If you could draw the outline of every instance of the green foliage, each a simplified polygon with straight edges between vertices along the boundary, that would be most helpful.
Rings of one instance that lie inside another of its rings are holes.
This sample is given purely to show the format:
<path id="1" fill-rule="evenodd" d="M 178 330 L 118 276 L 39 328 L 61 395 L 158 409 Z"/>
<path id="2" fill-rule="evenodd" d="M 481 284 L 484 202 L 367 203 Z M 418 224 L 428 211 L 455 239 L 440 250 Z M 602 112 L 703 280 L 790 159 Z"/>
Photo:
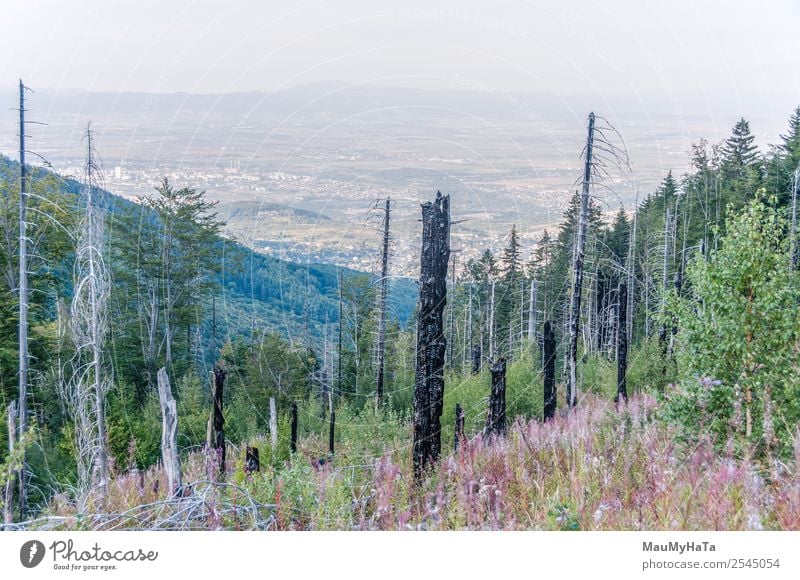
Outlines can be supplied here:
<path id="1" fill-rule="evenodd" d="M 117 467 L 121 472 L 130 467 L 146 468 L 156 463 L 160 458 L 161 432 L 161 413 L 157 395 L 153 391 L 148 395 L 142 407 L 135 399 L 135 393 L 129 385 L 116 384 L 108 394 L 107 403 L 107 429 L 110 451 Z"/>
<path id="2" fill-rule="evenodd" d="M 613 398 L 616 392 L 616 374 L 617 370 L 616 363 L 602 356 L 593 355 L 586 357 L 583 362 L 579 364 L 579 374 L 581 382 L 579 388 L 586 392 L 594 393 L 609 399 Z"/>
<path id="3" fill-rule="evenodd" d="M 455 405 L 460 403 L 465 415 L 465 433 L 469 436 L 482 432 L 485 426 L 491 377 L 488 368 L 485 368 L 477 375 L 455 373 L 447 374 L 442 421 L 442 444 L 444 449 L 452 445 L 454 436 Z M 543 388 L 541 374 L 538 370 L 538 349 L 532 345 L 526 345 L 517 357 L 507 365 L 506 384 L 506 408 L 507 424 L 510 425 L 518 416 L 525 419 L 540 418 L 543 414 Z"/>
<path id="4" fill-rule="evenodd" d="M 207 428 L 211 410 L 211 402 L 201 381 L 194 373 L 180 378 L 177 382 L 175 394 L 178 418 L 178 431 L 177 440 L 179 448 L 187 448 L 200 446 L 206 441 Z"/>
<path id="5" fill-rule="evenodd" d="M 681 385 L 671 400 L 670 415 L 680 423 L 689 438 L 709 432 L 718 445 L 733 443 L 738 450 L 769 454 L 776 450 L 787 452 L 800 414 L 800 384 L 797 375 L 800 316 L 797 309 L 798 275 L 791 271 L 783 214 L 773 203 L 758 199 L 747 204 L 743 211 L 729 216 L 726 235 L 721 239 L 721 246 L 707 261 L 697 258 L 686 271 L 692 294 L 685 298 L 673 297 L 669 310 L 677 313 L 679 322 L 678 357 Z"/>
<path id="6" fill-rule="evenodd" d="M 38 428 L 34 419 L 29 426 L 27 432 L 18 440 L 11 453 L 6 453 L 2 463 L 0 463 L 0 490 L 5 490 L 6 483 L 11 478 L 15 477 L 15 473 L 20 470 L 27 453 L 34 447 L 38 434 Z M 3 509 L 4 493 L 0 493 L 0 513 Z"/>
<path id="7" fill-rule="evenodd" d="M 644 340 L 634 349 L 629 354 L 627 374 L 627 382 L 629 394 L 637 391 L 654 393 L 663 391 L 670 376 L 674 378 L 674 373 L 670 373 L 669 377 L 665 373 L 665 367 L 664 358 L 657 337 L 649 337 Z M 616 374 L 613 379 L 616 380 Z"/>

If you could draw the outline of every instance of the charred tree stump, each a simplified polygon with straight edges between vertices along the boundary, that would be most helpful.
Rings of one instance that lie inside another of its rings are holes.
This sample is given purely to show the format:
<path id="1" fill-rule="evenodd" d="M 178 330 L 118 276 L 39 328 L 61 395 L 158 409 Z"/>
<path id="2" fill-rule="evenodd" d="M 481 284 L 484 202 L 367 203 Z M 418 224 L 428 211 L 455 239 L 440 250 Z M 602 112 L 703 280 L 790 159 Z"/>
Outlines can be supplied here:
<path id="1" fill-rule="evenodd" d="M 217 455 L 217 459 L 219 463 L 219 471 L 220 475 L 225 476 L 226 449 L 224 429 L 223 400 L 224 385 L 226 374 L 222 368 L 215 366 L 213 372 L 214 377 L 213 388 L 213 394 L 212 440 L 211 444 Z"/>
<path id="2" fill-rule="evenodd" d="M 472 349 L 472 363 L 471 374 L 475 375 L 479 374 L 481 369 L 481 362 L 482 358 L 481 349 L 478 345 Z"/>
<path id="3" fill-rule="evenodd" d="M 290 445 L 291 452 L 294 453 L 297 451 L 297 442 L 298 420 L 298 410 L 296 402 L 292 402 L 290 409 L 291 434 Z"/>
<path id="4" fill-rule="evenodd" d="M 465 417 L 463 409 L 460 404 L 456 404 L 455 411 L 455 422 L 454 445 L 454 451 L 458 451 L 461 442 L 465 437 Z"/>
<path id="5" fill-rule="evenodd" d="M 334 456 L 335 448 L 335 411 L 332 410 L 330 414 L 329 435 L 329 454 Z"/>
<path id="6" fill-rule="evenodd" d="M 252 447 L 248 446 L 246 449 L 246 454 L 245 459 L 244 470 L 246 474 L 250 474 L 255 473 L 260 471 L 260 464 L 259 449 L 256 447 Z"/>
<path id="7" fill-rule="evenodd" d="M 435 202 L 422 203 L 422 216 L 423 226 L 417 337 L 417 350 L 414 397 L 414 408 L 413 463 L 415 478 L 419 481 L 425 469 L 438 458 L 441 450 L 441 419 L 443 403 L 444 383 L 443 369 L 445 360 L 446 344 L 443 325 L 443 316 L 446 303 L 448 266 L 450 253 L 449 243 L 450 235 L 450 198 L 437 192 Z"/>
<path id="8" fill-rule="evenodd" d="M 506 432 L 506 361 L 503 357 L 492 363 L 490 368 L 491 376 L 491 386 L 487 419 L 486 430 L 487 435 L 505 436 Z"/>
<path id="9" fill-rule="evenodd" d="M 555 334 L 549 321 L 545 321 L 543 335 L 543 396 L 544 400 L 543 413 L 543 417 L 545 421 L 555 416 L 557 400 L 556 397 L 555 368 L 556 346 Z"/>
<path id="10" fill-rule="evenodd" d="M 162 416 L 162 428 L 161 449 L 163 466 L 167 476 L 168 488 L 167 492 L 169 497 L 180 496 L 182 492 L 182 476 L 179 452 L 177 444 L 177 438 L 178 420 L 175 400 L 172 394 L 170 382 L 165 368 L 161 367 L 157 373 L 157 383 Z"/>
<path id="11" fill-rule="evenodd" d="M 617 393 L 614 399 L 615 403 L 621 400 L 628 401 L 627 387 L 626 384 L 628 344 L 627 343 L 627 285 L 622 281 L 619 286 L 618 297 L 617 345 Z"/>

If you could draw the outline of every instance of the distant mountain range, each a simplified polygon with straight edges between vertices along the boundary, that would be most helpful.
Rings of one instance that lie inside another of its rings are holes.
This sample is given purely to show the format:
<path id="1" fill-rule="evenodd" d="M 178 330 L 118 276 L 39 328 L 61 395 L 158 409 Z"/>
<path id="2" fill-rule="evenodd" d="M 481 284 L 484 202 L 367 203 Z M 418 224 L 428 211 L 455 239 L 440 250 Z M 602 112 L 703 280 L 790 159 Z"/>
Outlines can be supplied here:
<path id="1" fill-rule="evenodd" d="M 226 114 L 242 118 L 267 114 L 284 115 L 296 113 L 348 115 L 371 110 L 417 107 L 421 110 L 435 111 L 438 116 L 469 114 L 492 118 L 526 119 L 532 116 L 561 117 L 570 113 L 582 119 L 589 110 L 622 111 L 634 117 L 708 114 L 708 103 L 713 99 L 717 115 L 737 113 L 743 109 L 758 112 L 763 109 L 763 94 L 756 92 L 739 94 L 734 104 L 722 95 L 706 94 L 702 100 L 695 95 L 678 94 L 668 91 L 636 93 L 622 90 L 613 94 L 598 94 L 593 92 L 562 94 L 505 91 L 490 85 L 477 84 L 469 79 L 456 79 L 453 84 L 464 88 L 448 89 L 429 89 L 334 82 L 315 82 L 269 91 L 236 92 L 217 94 L 86 91 L 79 89 L 58 89 L 38 88 L 35 97 L 37 110 L 48 113 L 77 113 L 98 118 L 110 114 L 145 114 L 175 111 Z M 16 87 L 0 87 L 0 100 L 13 103 Z M 718 110 L 717 101 L 723 105 L 723 111 Z"/>

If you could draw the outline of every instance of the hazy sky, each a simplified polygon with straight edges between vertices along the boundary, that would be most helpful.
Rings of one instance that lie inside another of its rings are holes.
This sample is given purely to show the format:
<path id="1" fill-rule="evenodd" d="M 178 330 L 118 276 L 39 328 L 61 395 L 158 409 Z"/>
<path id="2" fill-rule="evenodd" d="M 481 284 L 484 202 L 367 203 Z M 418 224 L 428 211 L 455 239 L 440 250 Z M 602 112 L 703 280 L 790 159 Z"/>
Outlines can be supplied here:
<path id="1" fill-rule="evenodd" d="M 307 82 L 333 80 L 457 88 L 480 84 L 507 91 L 610 92 L 727 93 L 732 100 L 750 91 L 779 99 L 800 94 L 800 51 L 797 47 L 800 6 L 798 0 L 667 0 L 562 0 L 558 1 L 486 0 L 381 2 L 360 0 L 323 1 L 243 0 L 17 0 L 5 6 L 0 24 L 0 85 L 11 86 L 20 75 L 33 87 L 105 90 L 216 92 L 275 89 Z"/>

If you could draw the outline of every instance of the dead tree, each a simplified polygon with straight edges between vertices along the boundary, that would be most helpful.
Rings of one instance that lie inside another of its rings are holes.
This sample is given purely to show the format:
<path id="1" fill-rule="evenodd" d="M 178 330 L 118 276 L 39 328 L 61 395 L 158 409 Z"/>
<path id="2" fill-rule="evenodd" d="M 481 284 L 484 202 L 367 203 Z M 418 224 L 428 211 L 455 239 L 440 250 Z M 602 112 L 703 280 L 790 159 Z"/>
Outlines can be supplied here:
<path id="1" fill-rule="evenodd" d="M 800 253 L 798 250 L 797 227 L 798 216 L 797 207 L 797 198 L 800 191 L 800 163 L 795 170 L 793 176 L 791 190 L 791 209 L 790 236 L 790 250 L 791 268 L 796 269 L 800 260 Z"/>
<path id="2" fill-rule="evenodd" d="M 486 431 L 487 435 L 505 436 L 506 432 L 506 360 L 501 358 L 491 364 L 490 370 L 491 374 L 491 386 L 487 418 Z"/>
<path id="3" fill-rule="evenodd" d="M 162 415 L 162 428 L 161 449 L 163 466 L 167 476 L 169 497 L 182 494 L 182 476 L 179 452 L 177 442 L 178 419 L 177 415 L 176 402 L 172 394 L 170 382 L 165 368 L 161 367 L 157 374 L 158 392 Z"/>
<path id="4" fill-rule="evenodd" d="M 468 304 L 465 314 L 465 335 L 463 357 L 463 367 L 467 368 L 467 357 L 473 357 L 474 347 L 475 349 L 473 331 L 473 286 L 471 282 L 469 285 Z M 473 374 L 477 374 L 475 372 L 473 366 Z"/>
<path id="5" fill-rule="evenodd" d="M 297 451 L 298 416 L 298 408 L 296 403 L 292 401 L 290 408 L 290 449 L 293 454 Z"/>
<path id="6" fill-rule="evenodd" d="M 19 305 L 18 336 L 18 359 L 19 363 L 18 376 L 18 424 L 17 440 L 21 440 L 27 431 L 28 411 L 27 407 L 29 363 L 28 344 L 28 316 L 29 302 L 28 283 L 27 224 L 28 172 L 25 156 L 26 152 L 25 139 L 25 90 L 27 89 L 20 78 L 19 85 L 19 150 L 20 172 L 19 221 L 19 236 L 18 243 L 19 265 L 18 295 Z M 27 516 L 27 464 L 23 455 L 21 467 L 16 475 L 19 485 L 18 509 L 21 520 Z"/>
<path id="7" fill-rule="evenodd" d="M 339 269 L 338 276 L 338 292 L 339 310 L 338 333 L 337 356 L 337 384 L 336 386 L 339 393 L 343 393 L 343 369 L 342 365 L 343 347 L 343 322 L 344 318 L 343 295 L 343 275 L 341 269 Z"/>
<path id="8" fill-rule="evenodd" d="M 447 364 L 450 369 L 455 368 L 456 323 L 455 322 L 455 298 L 456 278 L 456 254 L 453 253 L 451 263 L 451 284 L 450 288 L 454 298 L 450 300 L 449 311 L 449 334 L 447 360 Z"/>
<path id="9" fill-rule="evenodd" d="M 446 347 L 443 324 L 444 309 L 446 304 L 448 266 L 450 253 L 450 198 L 437 192 L 435 202 L 422 203 L 422 218 L 423 224 L 417 338 L 417 349 L 414 398 L 414 409 L 413 464 L 415 477 L 419 480 L 424 472 L 439 456 L 441 448 L 441 419 L 444 389 L 444 377 L 443 373 Z"/>
<path id="10" fill-rule="evenodd" d="M 575 406 L 577 402 L 577 365 L 578 339 L 580 331 L 581 296 L 582 297 L 585 250 L 587 235 L 590 186 L 592 177 L 595 122 L 595 114 L 590 112 L 588 120 L 588 129 L 583 179 L 580 200 L 578 231 L 574 254 L 573 267 L 572 294 L 570 305 L 569 320 L 569 355 L 568 360 L 569 370 L 566 397 L 568 406 Z"/>
<path id="11" fill-rule="evenodd" d="M 621 400 L 628 402 L 627 388 L 626 383 L 628 346 L 627 335 L 627 305 L 628 301 L 627 294 L 627 286 L 625 282 L 621 282 L 619 286 L 617 301 L 617 309 L 618 313 L 617 320 L 617 392 L 614 401 L 618 402 Z"/>
<path id="12" fill-rule="evenodd" d="M 14 487 L 15 481 L 13 477 L 8 477 L 4 492 L 4 523 L 9 524 L 13 523 L 14 517 Z M 15 446 L 17 414 L 16 402 L 12 401 L 8 407 L 7 415 L 8 443 L 9 457 L 13 457 L 14 450 Z"/>
<path id="13" fill-rule="evenodd" d="M 672 227 L 672 220 L 671 211 L 668 206 L 665 211 L 664 233 L 662 263 L 662 287 L 665 292 L 668 290 L 668 270 L 670 255 L 670 242 Z M 667 349 L 667 331 L 666 324 L 662 322 L 659 331 L 659 342 L 664 360 L 666 361 Z M 666 365 L 663 370 L 666 374 Z M 662 302 L 662 309 L 665 307 Z"/>
<path id="14" fill-rule="evenodd" d="M 212 436 L 212 448 L 216 451 L 219 468 L 220 475 L 224 476 L 225 472 L 226 452 L 226 447 L 224 431 L 223 396 L 226 374 L 224 370 L 216 365 L 213 370 L 214 379 L 213 386 L 213 412 L 212 425 L 213 429 Z"/>
<path id="15" fill-rule="evenodd" d="M 489 346 L 489 361 L 493 361 L 497 354 L 496 336 L 495 327 L 495 316 L 496 304 L 495 300 L 496 292 L 495 293 L 496 285 L 496 281 L 492 279 L 490 289 L 489 316 L 488 340 L 489 340 L 488 348 Z"/>
<path id="16" fill-rule="evenodd" d="M 277 415 L 275 399 L 274 397 L 270 397 L 269 402 L 269 427 L 271 443 L 271 446 L 273 457 L 276 452 L 278 443 Z"/>
<path id="17" fill-rule="evenodd" d="M 472 355 L 472 363 L 471 374 L 475 375 L 479 374 L 481 370 L 482 355 L 480 346 L 475 346 L 472 350 L 471 357 Z"/>
<path id="18" fill-rule="evenodd" d="M 538 283 L 535 279 L 531 281 L 529 307 L 528 320 L 527 337 L 530 342 L 534 341 L 536 337 L 537 315 L 537 303 Z"/>
<path id="19" fill-rule="evenodd" d="M 636 262 L 636 240 L 638 221 L 638 191 L 634 203 L 633 222 L 629 239 L 628 253 L 626 263 L 627 290 L 628 300 L 626 310 L 627 314 L 626 329 L 626 338 L 629 345 L 633 340 L 633 331 L 635 311 L 634 308 L 634 300 L 636 292 L 635 286 Z"/>
<path id="20" fill-rule="evenodd" d="M 331 410 L 330 414 L 329 435 L 329 453 L 331 456 L 334 455 L 335 449 L 335 411 Z"/>
<path id="21" fill-rule="evenodd" d="M 390 239 L 390 200 L 388 197 L 385 202 L 383 233 L 383 244 L 381 262 L 380 295 L 379 302 L 379 313 L 377 347 L 377 367 L 376 390 L 376 399 L 378 406 L 383 403 L 385 371 L 385 351 L 387 316 L 388 278 L 388 266 Z"/>
<path id="22" fill-rule="evenodd" d="M 247 446 L 246 450 L 244 468 L 244 473 L 249 474 L 260 472 L 260 456 L 259 449 L 256 447 Z"/>
<path id="23" fill-rule="evenodd" d="M 105 264 L 105 214 L 94 198 L 101 179 L 101 174 L 93 142 L 93 133 L 88 125 L 85 136 L 87 147 L 82 200 L 85 204 L 85 212 L 78 231 L 74 268 L 74 289 L 70 309 L 70 322 L 71 340 L 76 349 L 70 362 L 72 373 L 65 392 L 67 407 L 74 422 L 78 475 L 78 486 L 82 494 L 87 493 L 90 486 L 99 489 L 105 495 L 108 483 L 108 456 L 106 439 L 105 398 L 110 385 L 103 363 L 104 349 L 108 327 L 107 308 L 111 287 L 109 272 Z"/>
<path id="24" fill-rule="evenodd" d="M 461 442 L 465 437 L 465 415 L 463 409 L 460 404 L 456 404 L 455 411 L 455 420 L 454 443 L 454 451 L 458 451 Z"/>
<path id="25" fill-rule="evenodd" d="M 544 401 L 543 410 L 543 414 L 544 420 L 552 419 L 555 415 L 557 402 L 556 395 L 555 372 L 556 343 L 555 334 L 549 320 L 544 322 L 542 350 L 543 356 L 542 360 L 543 374 L 543 397 Z"/>

